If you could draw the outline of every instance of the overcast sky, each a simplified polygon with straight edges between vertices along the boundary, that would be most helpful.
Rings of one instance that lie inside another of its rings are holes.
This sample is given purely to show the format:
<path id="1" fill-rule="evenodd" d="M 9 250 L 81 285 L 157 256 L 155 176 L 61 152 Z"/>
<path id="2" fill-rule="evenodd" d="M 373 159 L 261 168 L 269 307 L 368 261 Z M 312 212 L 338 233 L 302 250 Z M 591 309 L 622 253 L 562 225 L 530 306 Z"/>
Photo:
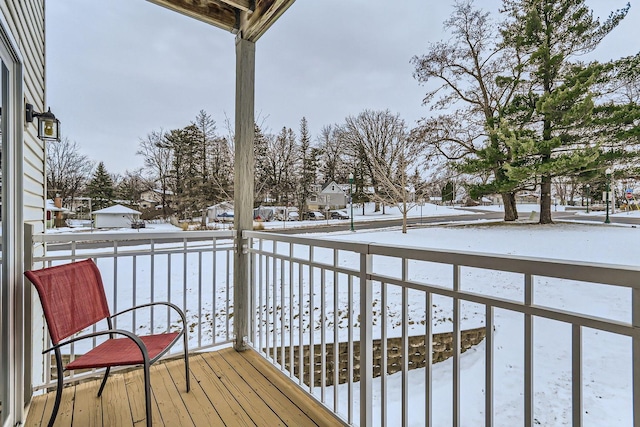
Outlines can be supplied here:
<path id="1" fill-rule="evenodd" d="M 136 155 L 139 140 L 154 130 L 179 128 L 188 125 L 200 110 L 205 110 L 216 120 L 220 134 L 225 134 L 225 113 L 233 122 L 235 87 L 235 60 L 234 35 L 142 0 L 65 0 L 47 2 L 47 98 L 52 110 L 61 121 L 63 136 L 77 142 L 83 153 L 96 161 L 104 161 L 109 172 L 120 173 L 142 167 L 142 158 Z M 298 0 L 256 44 L 256 115 L 270 132 L 277 132 L 285 125 L 298 133 L 300 119 L 306 115 L 314 141 L 322 125 L 342 123 L 347 115 L 356 115 L 365 109 L 387 109 L 399 114 L 411 128 L 419 118 L 429 114 L 428 109 L 420 104 L 425 91 L 412 77 L 411 56 L 423 54 L 428 43 L 448 38 L 442 31 L 442 23 L 451 13 L 453 0 Z M 640 49 L 640 0 L 632 0 L 630 14 L 605 40 L 593 56 L 601 60 L 636 54 Z M 604 19 L 612 9 L 625 6 L 626 0 L 586 0 L 596 15 Z M 496 14 L 500 0 L 476 0 L 476 4 Z"/>

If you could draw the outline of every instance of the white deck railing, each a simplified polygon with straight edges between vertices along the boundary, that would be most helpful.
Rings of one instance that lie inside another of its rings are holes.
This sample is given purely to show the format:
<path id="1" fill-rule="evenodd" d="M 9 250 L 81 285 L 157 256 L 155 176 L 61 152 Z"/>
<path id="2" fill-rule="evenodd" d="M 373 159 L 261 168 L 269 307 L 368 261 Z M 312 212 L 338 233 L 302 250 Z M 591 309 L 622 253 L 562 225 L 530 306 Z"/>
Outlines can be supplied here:
<path id="1" fill-rule="evenodd" d="M 42 234 L 33 236 L 33 242 L 47 244 L 46 257 L 33 257 L 34 266 L 44 267 L 90 258 L 95 261 L 101 272 L 111 311 L 115 312 L 136 305 L 157 301 L 170 301 L 184 308 L 188 324 L 190 350 L 203 350 L 231 342 L 233 319 L 229 314 L 233 312 L 232 302 L 233 288 L 233 234 L 229 231 L 197 231 L 193 232 L 163 233 L 135 232 L 130 233 L 88 232 L 68 234 Z M 114 327 L 135 328 L 138 332 L 153 331 L 166 331 L 179 320 L 168 308 L 157 308 L 153 310 L 145 309 L 115 318 Z M 50 355 L 46 354 L 42 359 L 44 378 L 34 378 L 35 389 L 48 387 L 54 384 L 52 376 Z M 86 343 L 81 347 L 73 346 L 62 352 L 72 358 L 98 343 L 94 341 Z M 92 375 L 92 373 L 75 374 L 71 371 L 69 381 Z M 180 353 L 181 347 L 177 345 L 171 352 Z"/>
<path id="2" fill-rule="evenodd" d="M 515 425 L 504 417 L 504 407 L 514 405 L 520 419 L 516 424 L 530 426 L 540 424 L 539 415 L 551 411 L 536 395 L 545 391 L 534 388 L 534 379 L 544 374 L 534 361 L 545 362 L 545 328 L 566 328 L 567 378 L 557 380 L 568 395 L 563 420 L 562 413 L 553 425 L 583 426 L 583 420 L 599 410 L 585 405 L 585 393 L 599 393 L 584 371 L 603 368 L 588 366 L 583 360 L 592 358 L 593 350 L 607 352 L 607 339 L 623 336 L 625 355 L 603 356 L 600 362 L 617 364 L 615 356 L 621 356 L 626 365 L 621 376 L 629 381 L 625 402 L 619 406 L 629 411 L 621 418 L 640 426 L 640 267 L 602 265 L 520 257 L 444 251 L 248 232 L 251 243 L 254 306 L 259 307 L 252 321 L 252 344 L 271 362 L 350 424 L 364 426 Z M 409 360 L 417 350 L 409 346 L 411 335 L 425 335 L 426 354 L 431 354 L 434 329 L 443 330 L 445 324 L 453 334 L 453 355 L 447 380 L 450 390 L 443 399 L 442 369 L 436 385 L 432 360 L 426 357 L 424 370 L 409 373 Z M 473 360 L 484 365 L 480 387 L 462 387 L 461 329 L 486 325 L 486 339 Z M 607 300 L 569 307 L 559 298 L 554 298 L 555 290 L 581 291 L 581 286 L 592 287 L 599 296 L 621 291 L 628 306 L 623 310 L 603 308 Z M 386 375 L 387 354 L 401 351 L 401 374 Z M 389 337 L 401 337 L 401 348 L 390 350 L 386 344 Z M 505 370 L 521 387 L 505 389 Z M 586 345 L 585 333 L 592 339 L 594 330 L 602 341 Z M 348 380 L 339 386 L 339 371 L 346 368 Z M 517 328 L 516 340 L 509 339 L 506 329 Z M 347 351 L 340 350 L 343 361 L 334 342 L 346 343 Z M 354 380 L 352 371 L 360 367 L 359 384 Z M 381 344 L 374 359 L 374 338 Z M 373 379 L 374 367 L 382 372 L 380 378 Z M 508 402 L 498 401 L 508 393 Z M 502 363 L 514 364 L 513 370 Z"/>
<path id="3" fill-rule="evenodd" d="M 443 251 L 252 232 L 245 232 L 251 257 L 250 345 L 299 385 L 350 424 L 363 426 L 440 425 L 443 410 L 449 425 L 469 425 L 468 414 L 482 415 L 473 425 L 505 425 L 504 408 L 514 404 L 524 426 L 535 426 L 542 408 L 535 383 L 545 369 L 535 362 L 545 361 L 545 328 L 566 328 L 566 377 L 557 380 L 567 393 L 566 412 L 557 424 L 580 426 L 599 409 L 590 406 L 595 385 L 588 380 L 594 367 L 584 361 L 613 337 L 622 339 L 622 372 L 629 380 L 623 405 L 633 426 L 640 426 L 640 268 L 519 257 Z M 49 265 L 93 257 L 103 274 L 112 310 L 150 301 L 168 299 L 185 307 L 190 323 L 191 349 L 205 349 L 232 342 L 233 260 L 233 236 L 231 232 L 135 233 L 121 234 L 34 235 L 34 242 L 69 245 L 32 261 Z M 432 354 L 432 336 L 437 332 L 452 332 L 452 357 L 446 372 L 426 358 L 421 361 L 424 368 L 409 370 L 417 349 L 410 346 L 410 337 L 424 336 L 424 354 Z M 482 365 L 480 387 L 466 387 L 464 358 L 461 354 L 461 331 L 486 326 L 486 339 L 469 358 Z M 581 286 L 589 286 L 599 298 L 592 304 L 572 305 L 548 290 L 581 291 Z M 168 315 L 163 311 L 123 320 L 153 330 L 164 327 Z M 400 373 L 387 375 L 388 357 L 399 352 Z M 50 359 L 43 359 L 46 375 L 35 388 L 51 385 Z M 607 307 L 609 294 L 623 293 L 621 307 Z M 505 387 L 505 376 L 511 376 L 520 388 Z M 400 339 L 398 348 L 388 348 L 387 338 Z M 517 329 L 516 341 L 504 331 Z M 596 345 L 592 343 L 593 333 L 600 333 Z M 71 348 L 70 356 L 83 349 Z"/>

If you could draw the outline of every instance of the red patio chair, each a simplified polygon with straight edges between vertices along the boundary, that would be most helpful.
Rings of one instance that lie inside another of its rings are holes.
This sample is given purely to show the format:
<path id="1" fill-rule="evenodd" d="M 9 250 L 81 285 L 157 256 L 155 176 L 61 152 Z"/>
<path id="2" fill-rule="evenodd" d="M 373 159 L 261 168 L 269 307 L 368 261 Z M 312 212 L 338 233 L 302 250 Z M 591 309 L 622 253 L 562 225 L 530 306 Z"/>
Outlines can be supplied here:
<path id="1" fill-rule="evenodd" d="M 25 272 L 25 276 L 33 283 L 39 295 L 53 346 L 42 353 L 45 354 L 53 350 L 56 356 L 57 376 L 57 387 L 55 403 L 48 426 L 53 426 L 60 404 L 63 386 L 63 371 L 90 368 L 107 368 L 98 392 L 100 397 L 107 381 L 111 367 L 120 366 L 143 365 L 144 375 L 147 426 L 152 426 L 151 401 L 149 371 L 150 365 L 158 360 L 183 336 L 186 385 L 187 393 L 190 390 L 187 335 L 185 330 L 186 320 L 183 311 L 173 304 L 165 302 L 150 303 L 130 308 L 113 315 L 110 314 L 99 269 L 92 260 L 88 260 Z M 155 305 L 166 305 L 175 310 L 182 318 L 182 331 L 141 336 L 125 330 L 113 329 L 112 320 L 116 316 L 136 309 Z M 61 347 L 77 341 L 107 335 L 108 339 L 63 367 Z M 75 337 L 78 332 L 106 318 L 108 329 Z"/>

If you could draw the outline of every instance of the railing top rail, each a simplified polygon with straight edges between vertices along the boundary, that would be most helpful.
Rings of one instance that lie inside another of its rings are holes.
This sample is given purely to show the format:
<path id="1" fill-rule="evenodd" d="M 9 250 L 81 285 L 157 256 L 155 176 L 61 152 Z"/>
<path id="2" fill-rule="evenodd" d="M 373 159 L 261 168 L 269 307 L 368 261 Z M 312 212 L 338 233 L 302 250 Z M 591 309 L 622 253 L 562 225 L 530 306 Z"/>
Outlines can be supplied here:
<path id="1" fill-rule="evenodd" d="M 580 281 L 595 283 L 602 283 L 619 286 L 640 288 L 640 266 L 621 265 L 557 259 L 511 255 L 497 255 L 481 253 L 460 251 L 451 251 L 436 249 L 429 249 L 383 244 L 370 244 L 369 249 L 369 254 L 385 256 L 399 257 L 416 260 L 495 270 Z"/>
<path id="2" fill-rule="evenodd" d="M 234 234 L 232 230 L 218 230 L 210 231 L 176 231 L 154 232 L 126 232 L 128 233 L 103 231 L 97 232 L 82 232 L 66 233 L 44 234 L 33 234 L 33 241 L 40 243 L 66 243 L 74 241 L 92 242 L 99 241 L 119 241 L 142 240 L 181 239 L 189 239 L 187 240 L 210 238 L 233 238 Z"/>
<path id="3" fill-rule="evenodd" d="M 605 283 L 611 285 L 635 288 L 640 288 L 640 266 L 592 263 L 582 261 L 553 259 L 512 255 L 500 255 L 472 252 L 423 248 L 375 243 L 359 242 L 346 242 L 310 237 L 303 237 L 261 232 L 250 232 L 245 232 L 246 237 L 316 246 L 376 255 L 447 264 L 548 277 L 596 283 Z"/>
<path id="4" fill-rule="evenodd" d="M 287 235 L 270 232 L 265 232 L 243 231 L 243 238 L 253 238 L 280 242 L 314 246 L 323 248 L 334 249 L 363 253 L 367 253 L 370 244 L 366 242 L 350 242 L 310 237 L 303 237 L 291 235 Z"/>

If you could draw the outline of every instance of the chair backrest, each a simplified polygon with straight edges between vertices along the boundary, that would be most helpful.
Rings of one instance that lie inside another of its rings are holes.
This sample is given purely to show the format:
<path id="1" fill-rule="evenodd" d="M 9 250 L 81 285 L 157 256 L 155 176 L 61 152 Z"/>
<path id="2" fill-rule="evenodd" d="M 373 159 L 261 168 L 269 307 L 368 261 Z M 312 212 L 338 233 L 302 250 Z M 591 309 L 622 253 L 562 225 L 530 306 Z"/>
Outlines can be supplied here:
<path id="1" fill-rule="evenodd" d="M 25 272 L 25 276 L 32 282 L 38 292 L 51 338 L 54 345 L 89 326 L 111 315 L 109 310 L 99 269 L 92 260 L 88 259 L 83 261 Z"/>

